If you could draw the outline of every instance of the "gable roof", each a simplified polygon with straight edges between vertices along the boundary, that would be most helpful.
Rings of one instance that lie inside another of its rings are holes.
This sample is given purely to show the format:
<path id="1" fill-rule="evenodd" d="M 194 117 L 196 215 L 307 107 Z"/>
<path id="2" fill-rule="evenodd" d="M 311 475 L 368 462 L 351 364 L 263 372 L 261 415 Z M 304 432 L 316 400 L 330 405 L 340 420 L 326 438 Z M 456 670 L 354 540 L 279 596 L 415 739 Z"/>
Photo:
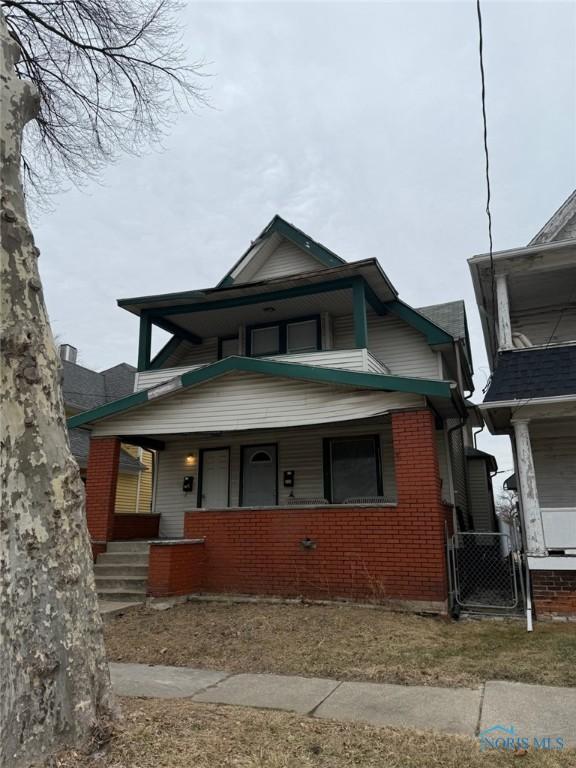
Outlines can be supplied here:
<path id="1" fill-rule="evenodd" d="M 237 277 L 240 271 L 246 268 L 258 251 L 263 242 L 275 234 L 279 235 L 300 248 L 316 260 L 319 269 L 338 266 L 346 263 L 343 259 L 326 247 L 318 242 L 286 220 L 276 214 L 273 218 L 218 284 L 217 287 L 225 287 L 235 284 L 235 272 Z"/>
<path id="2" fill-rule="evenodd" d="M 431 380 L 360 372 L 301 364 L 275 361 L 244 357 L 229 357 L 217 362 L 187 372 L 149 389 L 136 392 L 126 397 L 72 417 L 68 421 L 69 429 L 89 424 L 143 405 L 157 398 L 170 396 L 184 389 L 201 384 L 233 371 L 248 372 L 284 378 L 303 380 L 384 391 L 395 391 L 422 395 L 431 398 L 438 398 L 452 402 L 461 415 L 465 415 L 465 406 L 453 384 L 447 381 Z"/>
<path id="3" fill-rule="evenodd" d="M 527 245 L 533 245 L 576 238 L 576 189 L 570 195 Z"/>

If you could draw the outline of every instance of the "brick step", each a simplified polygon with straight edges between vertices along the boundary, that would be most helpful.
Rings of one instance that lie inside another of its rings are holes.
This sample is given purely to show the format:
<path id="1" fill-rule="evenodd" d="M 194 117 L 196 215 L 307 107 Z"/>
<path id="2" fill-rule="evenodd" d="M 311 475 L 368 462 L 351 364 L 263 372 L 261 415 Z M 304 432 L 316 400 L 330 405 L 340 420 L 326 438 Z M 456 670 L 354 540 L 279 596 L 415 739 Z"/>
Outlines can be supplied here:
<path id="1" fill-rule="evenodd" d="M 96 561 L 98 565 L 122 565 L 139 566 L 137 565 L 147 566 L 149 559 L 148 554 L 142 554 L 138 552 L 104 552 L 106 553 L 99 554 Z"/>
<path id="2" fill-rule="evenodd" d="M 148 573 L 148 564 L 117 563 L 109 564 L 98 562 L 94 567 L 94 573 L 96 578 L 105 577 L 114 577 L 118 578 L 131 577 L 138 577 L 143 579 L 147 579 Z"/>
<path id="3" fill-rule="evenodd" d="M 150 545 L 148 541 L 111 541 L 107 543 L 107 553 L 128 552 L 147 554 L 149 551 Z"/>
<path id="4" fill-rule="evenodd" d="M 146 594 L 147 586 L 147 578 L 136 576 L 132 577 L 128 576 L 124 577 L 120 575 L 108 576 L 102 576 L 96 575 L 96 587 L 97 591 L 112 589 L 124 590 L 129 592 Z"/>

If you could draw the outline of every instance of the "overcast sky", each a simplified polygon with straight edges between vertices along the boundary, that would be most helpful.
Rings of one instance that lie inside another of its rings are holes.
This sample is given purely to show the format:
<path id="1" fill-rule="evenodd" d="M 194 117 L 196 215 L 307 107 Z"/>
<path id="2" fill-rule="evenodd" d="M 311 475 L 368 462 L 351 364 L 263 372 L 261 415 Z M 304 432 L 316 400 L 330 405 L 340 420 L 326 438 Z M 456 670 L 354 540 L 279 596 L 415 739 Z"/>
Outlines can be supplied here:
<path id="1" fill-rule="evenodd" d="M 122 361 L 137 362 L 137 318 L 116 307 L 116 298 L 213 286 L 276 212 L 348 260 L 377 257 L 403 299 L 415 307 L 462 298 L 466 301 L 476 373 L 475 400 L 479 401 L 489 372 L 466 258 L 487 250 L 476 10 L 474 0 L 454 2 L 270 2 L 189 3 L 181 19 L 190 60 L 206 59 L 211 107 L 180 116 L 160 148 L 140 158 L 125 157 L 82 191 L 71 190 L 56 197 L 53 211 L 37 217 L 35 228 L 48 307 L 55 334 L 79 348 L 80 363 L 100 370 Z M 488 2 L 483 2 L 495 249 L 525 245 L 576 186 L 576 2 Z M 507 438 L 480 438 L 478 446 L 495 453 L 502 469 L 511 467 Z"/>

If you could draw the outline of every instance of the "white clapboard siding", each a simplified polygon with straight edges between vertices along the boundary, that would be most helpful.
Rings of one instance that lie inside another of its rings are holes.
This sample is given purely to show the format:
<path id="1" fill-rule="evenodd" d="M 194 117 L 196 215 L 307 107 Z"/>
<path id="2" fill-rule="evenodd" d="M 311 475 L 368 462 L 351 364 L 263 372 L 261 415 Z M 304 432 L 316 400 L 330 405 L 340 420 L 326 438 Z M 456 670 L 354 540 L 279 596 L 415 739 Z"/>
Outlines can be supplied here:
<path id="1" fill-rule="evenodd" d="M 494 521 L 492 511 L 492 496 L 488 478 L 486 462 L 480 459 L 468 458 L 467 462 L 467 466 L 469 497 L 469 511 L 472 516 L 475 531 L 494 531 Z"/>
<path id="2" fill-rule="evenodd" d="M 263 430 L 258 432 L 197 439 L 191 438 L 167 442 L 165 451 L 160 452 L 158 470 L 155 511 L 161 514 L 160 532 L 162 536 L 182 536 L 184 512 L 197 507 L 198 476 L 199 465 L 191 467 L 186 464 L 186 457 L 191 453 L 199 459 L 200 448 L 230 448 L 230 506 L 237 506 L 239 502 L 240 456 L 240 446 L 273 443 L 278 443 L 278 488 L 280 505 L 287 505 L 291 489 L 296 498 L 322 498 L 324 494 L 323 465 L 323 438 L 330 437 L 380 434 L 384 498 L 391 503 L 396 501 L 396 492 L 391 427 L 390 420 L 383 416 L 382 420 L 344 425 L 330 425 L 277 432 Z M 285 470 L 293 470 L 295 474 L 295 484 L 293 489 L 283 487 L 282 478 Z M 194 476 L 194 488 L 192 493 L 183 493 L 182 488 L 183 476 Z"/>
<path id="3" fill-rule="evenodd" d="M 200 385 L 186 389 L 100 421 L 94 429 L 94 436 L 121 434 L 170 434 L 219 430 L 226 431 L 272 427 L 284 427 L 364 418 L 401 408 L 422 406 L 426 400 L 421 396 L 402 393 L 366 390 L 237 372 L 233 372 Z"/>
<path id="4" fill-rule="evenodd" d="M 448 468 L 448 457 L 446 436 L 444 432 L 440 430 L 436 430 L 436 440 L 439 465 L 439 472 L 442 483 L 442 499 L 447 502 L 451 503 L 451 495 L 450 474 Z"/>
<path id="5" fill-rule="evenodd" d="M 165 361 L 164 366 L 170 368 L 180 366 L 192 366 L 200 364 L 206 364 L 214 362 L 218 359 L 218 341 L 217 337 L 204 338 L 201 344 L 193 344 L 183 340 L 172 355 Z"/>
<path id="6" fill-rule="evenodd" d="M 540 436 L 536 430 L 531 429 L 531 439 L 534 462 L 539 503 L 541 507 L 576 507 L 576 432 L 572 435 L 560 435 L 556 437 Z"/>
<path id="7" fill-rule="evenodd" d="M 295 363 L 364 372 L 381 373 L 388 373 L 387 368 L 364 349 L 349 349 L 345 350 L 333 350 L 275 356 L 260 359 L 276 360 L 280 362 Z M 203 367 L 203 364 L 138 372 L 135 378 L 135 391 L 147 389 L 191 370 Z"/>
<path id="8" fill-rule="evenodd" d="M 423 334 L 416 330 L 400 319 L 388 316 L 382 317 L 371 311 L 367 313 L 368 337 L 368 349 L 374 356 L 388 367 L 392 374 L 409 377 L 438 378 L 438 363 L 436 354 L 429 346 Z M 333 318 L 333 345 L 335 349 L 354 347 L 354 326 L 352 314 Z"/>
<path id="9" fill-rule="evenodd" d="M 236 283 L 277 278 L 282 276 L 320 270 L 324 268 L 313 256 L 286 240 L 282 240 L 272 253 L 255 270 L 251 265 L 240 273 L 235 279 Z"/>

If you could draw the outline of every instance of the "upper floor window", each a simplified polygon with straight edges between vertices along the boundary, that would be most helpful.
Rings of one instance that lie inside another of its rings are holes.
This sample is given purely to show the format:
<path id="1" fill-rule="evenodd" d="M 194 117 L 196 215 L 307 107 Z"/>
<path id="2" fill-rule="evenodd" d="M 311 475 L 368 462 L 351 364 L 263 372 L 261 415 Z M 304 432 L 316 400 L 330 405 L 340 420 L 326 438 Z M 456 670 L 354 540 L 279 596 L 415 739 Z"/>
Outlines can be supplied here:
<path id="1" fill-rule="evenodd" d="M 248 329 L 248 337 L 247 354 L 251 356 L 262 356 L 316 351 L 321 348 L 320 318 L 316 317 L 308 318 L 291 321 L 283 321 L 273 324 L 252 327 Z"/>
<path id="2" fill-rule="evenodd" d="M 221 359 L 231 356 L 239 355 L 239 340 L 238 336 L 232 336 L 230 337 L 220 337 L 218 344 L 218 358 Z"/>

